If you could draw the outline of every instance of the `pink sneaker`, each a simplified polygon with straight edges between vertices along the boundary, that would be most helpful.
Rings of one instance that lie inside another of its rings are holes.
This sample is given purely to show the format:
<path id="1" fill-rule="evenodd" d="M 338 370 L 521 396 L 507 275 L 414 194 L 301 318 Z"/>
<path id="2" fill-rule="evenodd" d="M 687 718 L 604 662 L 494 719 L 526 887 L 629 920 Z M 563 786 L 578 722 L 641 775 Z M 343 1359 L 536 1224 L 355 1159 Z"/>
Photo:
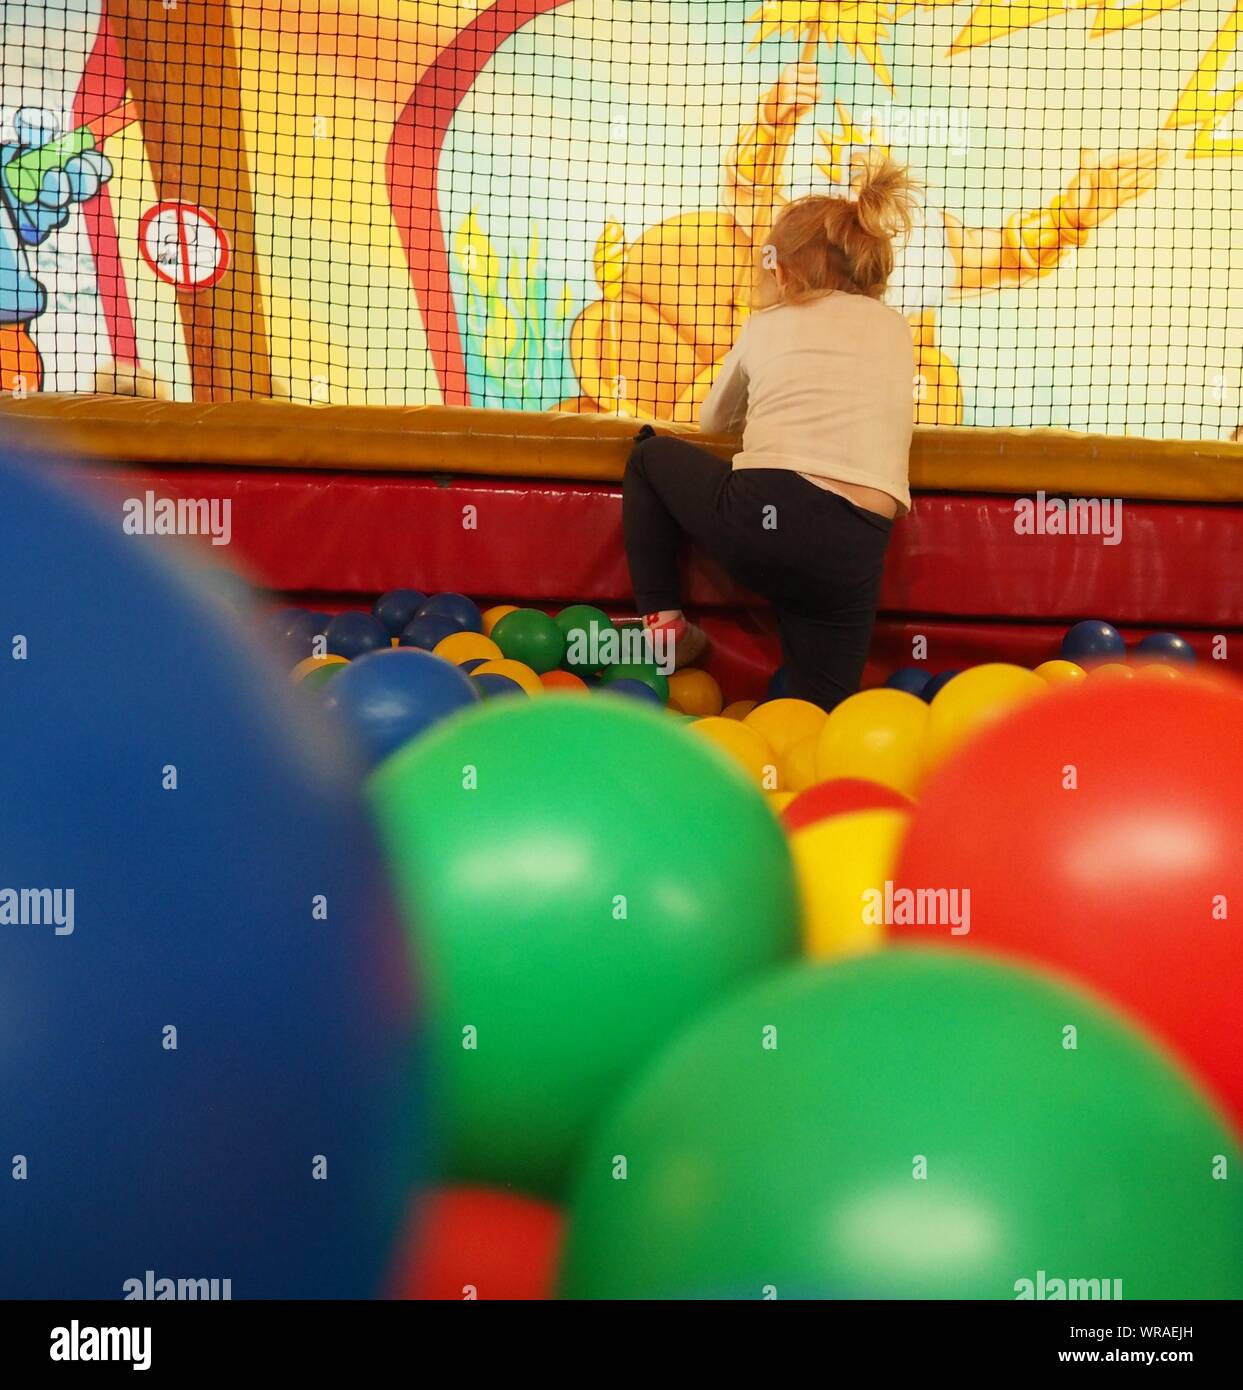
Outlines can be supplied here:
<path id="1" fill-rule="evenodd" d="M 644 619 L 644 631 L 649 635 L 666 634 L 664 641 L 673 643 L 674 669 L 681 669 L 699 660 L 708 648 L 709 640 L 705 632 L 698 626 L 684 618 L 658 623 L 649 623 Z"/>

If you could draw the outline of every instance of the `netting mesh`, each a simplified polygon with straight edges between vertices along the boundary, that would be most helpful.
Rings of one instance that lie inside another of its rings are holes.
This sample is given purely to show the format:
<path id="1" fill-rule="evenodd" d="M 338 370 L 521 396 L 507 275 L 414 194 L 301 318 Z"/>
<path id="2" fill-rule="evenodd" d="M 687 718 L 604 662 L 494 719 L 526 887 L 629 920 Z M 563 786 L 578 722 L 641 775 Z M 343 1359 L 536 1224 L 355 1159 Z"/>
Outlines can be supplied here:
<path id="1" fill-rule="evenodd" d="M 1158 436 L 1229 438 L 1242 420 L 1243 292 L 1231 222 L 1243 203 L 1236 58 L 1243 8 L 1224 0 L 1066 0 L 1045 4 L 763 3 L 750 0 L 505 0 L 495 4 L 400 0 L 53 1 L 3 5 L 3 142 L 0 151 L 0 374 L 4 391 L 106 391 L 201 399 L 277 395 L 299 401 L 448 404 L 606 412 L 689 421 L 746 314 L 755 253 L 783 200 L 811 191 L 848 193 L 851 153 L 878 144 L 909 165 L 925 187 L 921 223 L 902 252 L 888 297 L 916 326 L 916 417 L 925 423 L 1063 427 Z"/>

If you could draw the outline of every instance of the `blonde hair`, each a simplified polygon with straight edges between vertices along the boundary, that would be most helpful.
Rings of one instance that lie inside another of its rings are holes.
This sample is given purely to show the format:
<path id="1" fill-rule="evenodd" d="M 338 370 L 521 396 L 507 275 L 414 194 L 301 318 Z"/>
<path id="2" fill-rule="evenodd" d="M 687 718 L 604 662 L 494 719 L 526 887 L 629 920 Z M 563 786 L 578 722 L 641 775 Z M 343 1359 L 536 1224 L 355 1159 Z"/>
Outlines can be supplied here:
<path id="1" fill-rule="evenodd" d="M 774 221 L 758 257 L 752 304 L 757 310 L 779 303 L 798 303 L 836 291 L 882 298 L 894 265 L 894 239 L 910 235 L 917 208 L 917 186 L 902 166 L 874 149 L 856 152 L 850 164 L 855 197 L 809 195 L 787 204 Z M 783 271 L 783 284 L 778 284 L 773 263 Z"/>

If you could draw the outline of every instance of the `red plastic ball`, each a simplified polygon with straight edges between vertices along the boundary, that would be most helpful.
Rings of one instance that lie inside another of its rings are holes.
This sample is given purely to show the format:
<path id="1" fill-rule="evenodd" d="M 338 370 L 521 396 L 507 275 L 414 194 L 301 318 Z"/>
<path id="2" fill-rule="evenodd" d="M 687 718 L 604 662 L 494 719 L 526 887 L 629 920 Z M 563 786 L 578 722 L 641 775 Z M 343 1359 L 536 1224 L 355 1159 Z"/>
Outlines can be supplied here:
<path id="1" fill-rule="evenodd" d="M 564 1219 L 558 1209 L 542 1201 L 498 1190 L 470 1187 L 453 1187 L 436 1191 L 420 1199 L 398 1262 L 392 1297 L 405 1300 L 542 1300 L 552 1298 Z"/>
<path id="2" fill-rule="evenodd" d="M 787 831 L 792 832 L 830 817 L 868 810 L 893 809 L 910 811 L 914 804 L 908 797 L 888 786 L 858 778 L 840 778 L 819 783 L 799 793 L 782 811 L 782 820 Z"/>
<path id="3" fill-rule="evenodd" d="M 1237 686 L 1190 680 L 1179 682 L 1086 682 L 1058 690 L 1017 710 L 967 745 L 926 782 L 894 873 L 893 941 L 933 940 L 1004 953 L 1055 968 L 1120 1005 L 1179 1054 L 1243 1123 L 1243 1049 L 1239 1043 L 1239 1002 L 1243 995 L 1243 770 L 1243 700 Z M 933 894 L 911 897 L 921 889 L 960 894 L 957 914 L 942 910 Z"/>

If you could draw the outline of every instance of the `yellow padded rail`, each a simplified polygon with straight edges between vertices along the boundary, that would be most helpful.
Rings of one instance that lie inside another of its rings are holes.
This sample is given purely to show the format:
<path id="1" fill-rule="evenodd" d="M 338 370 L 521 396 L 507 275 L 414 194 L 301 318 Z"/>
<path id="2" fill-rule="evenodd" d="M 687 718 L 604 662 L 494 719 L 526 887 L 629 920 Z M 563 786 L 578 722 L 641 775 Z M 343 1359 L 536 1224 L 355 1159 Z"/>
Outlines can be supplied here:
<path id="1" fill-rule="evenodd" d="M 268 399 L 196 404 L 108 396 L 46 394 L 0 401 L 0 442 L 30 455 L 135 464 L 169 464 L 427 472 L 614 482 L 620 479 L 638 421 L 605 415 L 503 411 L 441 406 L 302 405 Z M 933 427 L 916 429 L 911 460 L 911 484 L 919 490 L 1063 494 L 1234 503 L 1243 501 L 1243 444 L 1222 441 L 1164 440 L 1082 434 L 1070 431 Z M 656 428 L 701 443 L 726 459 L 738 448 L 738 440 L 662 423 Z"/>

